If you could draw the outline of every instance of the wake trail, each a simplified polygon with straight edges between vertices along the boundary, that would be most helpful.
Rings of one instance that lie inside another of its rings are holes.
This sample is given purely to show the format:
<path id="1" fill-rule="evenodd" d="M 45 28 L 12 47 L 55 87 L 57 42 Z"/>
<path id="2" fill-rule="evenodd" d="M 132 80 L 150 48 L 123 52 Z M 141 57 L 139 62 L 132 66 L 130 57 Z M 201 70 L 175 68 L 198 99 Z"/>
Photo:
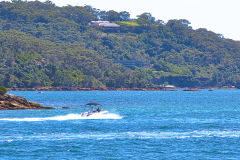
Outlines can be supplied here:
<path id="1" fill-rule="evenodd" d="M 1 118 L 0 121 L 30 121 L 28 122 L 35 121 L 64 121 L 69 120 L 92 119 L 122 119 L 122 117 L 120 115 L 112 113 L 95 113 L 95 114 L 88 116 L 83 116 L 80 114 L 70 114 L 57 116 L 51 117 L 40 117 L 24 118 Z"/>

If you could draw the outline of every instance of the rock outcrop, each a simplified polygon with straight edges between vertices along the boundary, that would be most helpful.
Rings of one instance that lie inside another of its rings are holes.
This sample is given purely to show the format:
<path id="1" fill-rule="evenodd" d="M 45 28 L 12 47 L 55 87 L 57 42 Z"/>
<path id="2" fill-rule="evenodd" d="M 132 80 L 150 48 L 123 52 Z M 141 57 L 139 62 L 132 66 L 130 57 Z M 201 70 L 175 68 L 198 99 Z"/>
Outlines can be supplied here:
<path id="1" fill-rule="evenodd" d="M 53 109 L 53 107 L 46 107 L 39 104 L 31 101 L 27 101 L 26 99 L 22 97 L 9 94 L 4 94 L 6 95 L 0 95 L 0 110 L 10 110 L 27 109 Z"/>

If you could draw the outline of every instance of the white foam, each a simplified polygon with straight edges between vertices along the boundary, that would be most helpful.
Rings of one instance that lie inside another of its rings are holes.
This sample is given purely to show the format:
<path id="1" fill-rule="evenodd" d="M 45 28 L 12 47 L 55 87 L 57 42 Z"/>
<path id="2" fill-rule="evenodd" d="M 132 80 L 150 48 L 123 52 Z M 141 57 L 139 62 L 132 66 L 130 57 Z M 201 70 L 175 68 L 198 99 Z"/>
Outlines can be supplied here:
<path id="1" fill-rule="evenodd" d="M 165 138 L 169 139 L 174 138 L 178 139 L 195 138 L 202 138 L 206 137 L 210 138 L 217 137 L 222 138 L 226 137 L 227 138 L 231 138 L 240 137 L 240 131 L 225 131 L 217 130 L 213 131 L 201 130 L 201 131 L 183 132 L 138 132 L 137 135 L 142 135 L 145 137 L 148 135 L 148 137 L 150 137 L 154 139 L 160 139 Z M 130 134 L 132 134 L 136 135 L 134 132 Z"/>
<path id="2" fill-rule="evenodd" d="M 1 136 L 0 138 L 0 142 L 24 141 L 30 141 L 38 139 L 38 140 L 45 141 L 57 141 L 78 139 L 85 139 L 104 140 L 125 139 L 179 139 L 200 138 L 240 138 L 240 131 L 209 131 L 202 130 L 202 131 L 180 132 L 118 132 L 109 133 L 96 132 L 75 134 L 73 133 L 60 133 L 48 134 L 46 135 L 45 133 L 29 136 L 31 135 L 26 135 L 18 137 L 14 136 Z"/>
<path id="3" fill-rule="evenodd" d="M 123 118 L 119 115 L 112 113 L 104 112 L 102 113 L 96 113 L 92 115 L 87 116 L 83 116 L 80 114 L 70 114 L 58 116 L 50 117 L 41 117 L 25 118 L 4 118 L 0 119 L 0 121 L 32 121 L 50 121 L 48 120 L 57 121 L 63 121 L 70 120 L 87 119 L 121 119 Z"/>

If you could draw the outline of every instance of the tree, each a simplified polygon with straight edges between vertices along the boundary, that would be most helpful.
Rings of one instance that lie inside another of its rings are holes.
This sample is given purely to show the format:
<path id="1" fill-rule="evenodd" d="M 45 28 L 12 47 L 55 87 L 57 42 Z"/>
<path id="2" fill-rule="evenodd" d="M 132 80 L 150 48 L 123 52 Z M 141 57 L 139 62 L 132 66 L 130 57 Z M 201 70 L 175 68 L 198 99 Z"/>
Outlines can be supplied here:
<path id="1" fill-rule="evenodd" d="M 107 12 L 107 15 L 108 19 L 106 20 L 111 21 L 119 21 L 120 19 L 120 14 L 118 12 L 111 10 Z"/>
<path id="2" fill-rule="evenodd" d="M 125 11 L 119 13 L 120 15 L 120 20 L 123 21 L 128 21 L 130 18 L 130 13 Z"/>
<path id="3" fill-rule="evenodd" d="M 54 3 L 52 1 L 48 0 L 47 0 L 43 3 L 47 4 L 54 5 Z"/>
<path id="4" fill-rule="evenodd" d="M 97 16 L 99 20 L 103 20 L 103 21 L 107 20 L 107 12 L 105 11 L 100 11 Z"/>
<path id="5" fill-rule="evenodd" d="M 4 95 L 8 92 L 7 91 L 6 87 L 2 86 L 0 86 L 0 95 Z"/>
<path id="6" fill-rule="evenodd" d="M 174 19 L 175 20 L 169 20 L 167 23 L 167 25 L 171 27 L 171 28 L 176 27 L 180 28 L 191 29 L 191 26 L 188 25 L 192 24 L 187 20 L 183 19 L 178 20 Z"/>
<path id="7" fill-rule="evenodd" d="M 153 16 L 149 13 L 143 13 L 143 14 L 136 16 L 138 17 L 137 22 L 140 24 L 145 25 L 149 25 L 155 22 L 155 17 L 151 17 Z"/>

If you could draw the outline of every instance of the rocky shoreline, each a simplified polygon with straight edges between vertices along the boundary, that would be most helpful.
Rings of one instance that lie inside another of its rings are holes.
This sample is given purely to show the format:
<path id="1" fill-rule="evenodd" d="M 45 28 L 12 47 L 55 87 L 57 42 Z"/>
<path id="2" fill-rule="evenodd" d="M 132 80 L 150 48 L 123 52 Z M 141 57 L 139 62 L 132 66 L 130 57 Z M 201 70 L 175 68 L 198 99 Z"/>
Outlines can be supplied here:
<path id="1" fill-rule="evenodd" d="M 54 109 L 53 107 L 49 107 L 43 106 L 35 102 L 29 101 L 28 102 L 25 98 L 18 96 L 17 96 L 10 94 L 6 94 L 4 95 L 0 95 L 0 110 L 12 110 L 29 109 Z"/>
<path id="2" fill-rule="evenodd" d="M 89 88 L 71 87 L 39 87 L 37 88 L 8 88 L 8 91 L 44 91 L 176 91 L 176 89 L 181 89 L 185 91 L 199 91 L 199 89 L 206 89 L 210 90 L 223 89 L 238 89 L 234 87 L 208 87 L 190 88 L 181 88 L 177 87 L 173 88 L 137 88 Z"/>

